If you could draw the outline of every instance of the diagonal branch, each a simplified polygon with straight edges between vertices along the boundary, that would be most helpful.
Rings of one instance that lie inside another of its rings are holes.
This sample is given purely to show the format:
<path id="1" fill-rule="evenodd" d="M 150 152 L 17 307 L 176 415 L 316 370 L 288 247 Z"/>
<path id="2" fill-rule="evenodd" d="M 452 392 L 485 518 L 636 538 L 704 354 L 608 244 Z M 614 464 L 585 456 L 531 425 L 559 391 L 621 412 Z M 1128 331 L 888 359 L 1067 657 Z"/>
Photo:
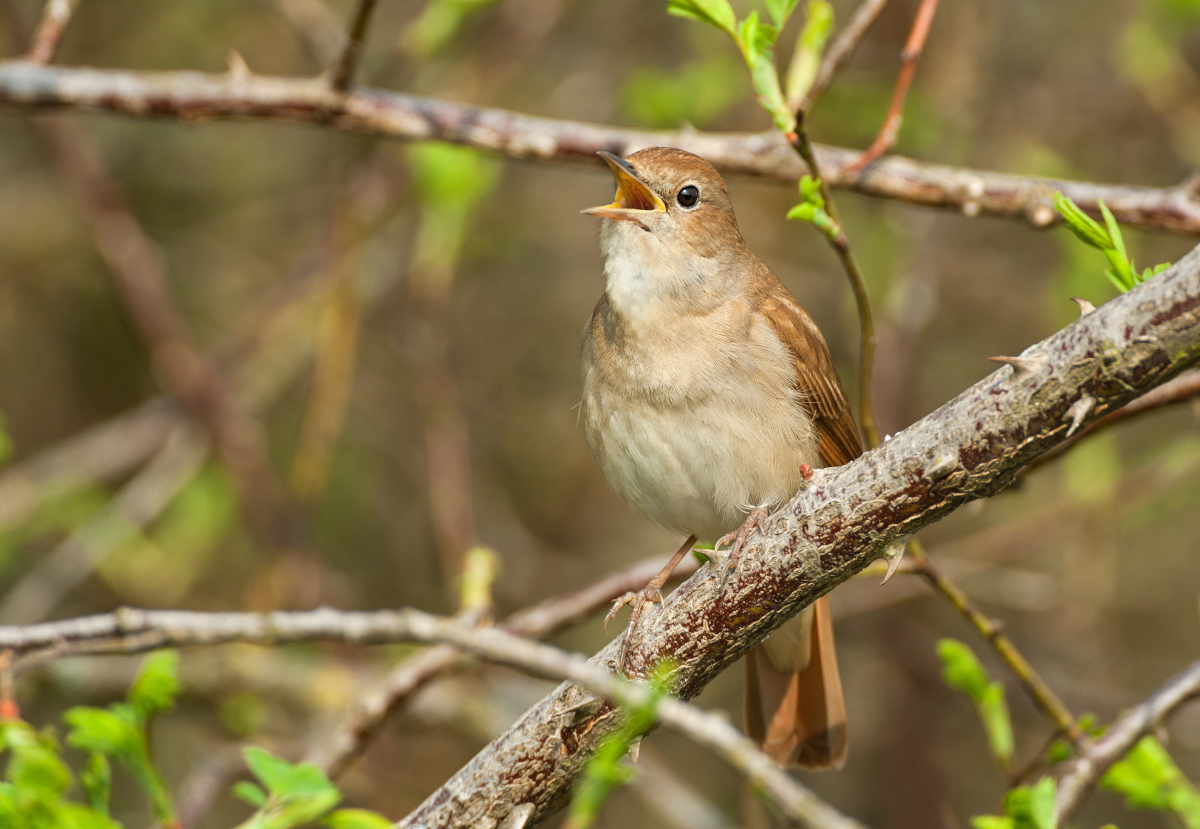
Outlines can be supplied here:
<path id="1" fill-rule="evenodd" d="M 1075 812 L 1103 774 L 1145 736 L 1152 733 L 1182 704 L 1200 695 L 1200 660 L 1165 683 L 1162 688 L 1144 702 L 1127 711 L 1099 738 L 1068 763 L 1068 769 L 1058 784 L 1055 806 L 1055 825 L 1063 825 Z"/>
<path id="2" fill-rule="evenodd" d="M 32 39 L 26 59 L 34 64 L 47 64 L 53 59 L 62 36 L 74 12 L 79 0 L 47 0 L 42 17 Z"/>
<path id="3" fill-rule="evenodd" d="M 372 13 L 378 0 L 358 0 L 353 20 L 341 56 L 332 71 L 330 86 L 337 91 L 344 91 L 349 88 L 357 67 Z"/>
<path id="4" fill-rule="evenodd" d="M 1005 366 L 908 429 L 846 466 L 816 471 L 813 479 L 785 508 L 766 522 L 766 538 L 758 538 L 722 593 L 708 566 L 675 591 L 659 611 L 644 621 L 631 645 L 628 666 L 643 673 L 669 655 L 679 663 L 676 692 L 687 700 L 795 612 L 863 568 L 891 542 L 928 526 L 964 503 L 1002 491 L 1029 460 L 1063 440 L 1072 420 L 1067 411 L 1085 394 L 1100 401 L 1087 418 L 1096 419 L 1200 361 L 1200 247 L 1164 273 L 1026 350 L 1032 369 L 1020 374 Z M 608 720 L 575 716 L 588 695 L 567 683 L 545 697 L 398 825 L 406 829 L 460 829 L 497 822 L 519 805 L 533 804 L 536 822 L 556 811 L 597 742 L 614 727 Z M 618 649 L 615 642 L 592 659 L 594 664 L 612 667 Z"/>
<path id="5" fill-rule="evenodd" d="M 850 21 L 837 37 L 826 53 L 818 69 L 812 85 L 798 108 L 800 112 L 806 113 L 810 111 L 818 98 L 832 82 L 837 74 L 853 55 L 869 28 L 887 5 L 888 0 L 864 0 L 855 12 Z"/>
<path id="6" fill-rule="evenodd" d="M 901 55 L 901 66 L 884 122 L 872 143 L 846 171 L 853 176 L 878 159 L 895 144 L 902 122 L 905 103 L 915 73 L 915 69 L 937 9 L 938 0 L 922 0 L 908 39 Z"/>
<path id="7" fill-rule="evenodd" d="M 190 122 L 209 119 L 252 118 L 322 124 L 340 129 L 406 140 L 433 139 L 463 144 L 509 157 L 539 161 L 595 163 L 599 149 L 623 155 L 648 146 L 677 146 L 703 156 L 724 172 L 758 175 L 794 184 L 806 170 L 779 132 L 742 133 L 654 132 L 527 116 L 518 113 L 376 90 L 337 93 L 319 79 L 170 72 L 159 73 L 35 66 L 27 62 L 0 63 L 0 107 L 34 110 L 58 108 L 93 109 L 139 117 L 162 117 Z M 969 216 L 993 215 L 1026 221 L 1039 228 L 1059 221 L 1051 203 L 1057 190 L 1096 216 L 1102 198 L 1119 223 L 1200 236 L 1200 202 L 1182 187 L 1161 188 L 1100 184 L 1027 177 L 932 164 L 897 156 L 886 157 L 856 177 L 846 172 L 859 155 L 855 150 L 817 145 L 813 148 L 825 181 L 832 187 L 924 206 L 956 209 Z"/>

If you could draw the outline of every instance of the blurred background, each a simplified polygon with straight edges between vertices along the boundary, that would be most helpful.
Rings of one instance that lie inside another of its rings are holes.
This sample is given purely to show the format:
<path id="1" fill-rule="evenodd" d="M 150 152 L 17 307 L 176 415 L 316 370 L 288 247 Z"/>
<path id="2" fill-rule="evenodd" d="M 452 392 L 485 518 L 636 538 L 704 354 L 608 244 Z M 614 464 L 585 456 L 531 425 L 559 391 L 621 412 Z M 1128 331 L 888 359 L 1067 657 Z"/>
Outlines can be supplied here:
<path id="1" fill-rule="evenodd" d="M 619 502 L 593 468 L 577 419 L 579 334 L 603 288 L 596 221 L 577 213 L 612 196 L 606 169 L 505 162 L 465 152 L 264 121 L 182 124 L 76 114 L 0 114 L 0 623 L 23 623 L 133 606 L 203 609 L 412 606 L 452 614 L 464 551 L 483 544 L 499 553 L 498 617 L 679 544 Z M 1180 405 L 1104 433 L 922 534 L 930 553 L 1007 630 L 1072 710 L 1109 719 L 1196 658 L 1200 647 L 1200 441 L 1196 409 Z M 941 5 L 917 73 L 897 151 L 929 161 L 1026 174 L 1170 187 L 1200 164 L 1200 4 L 1194 0 L 978 0 Z M 726 38 L 646 0 L 395 0 L 378 4 L 359 78 L 362 84 L 560 118 L 656 128 L 767 130 L 739 58 Z M 1110 299 L 1103 258 L 1068 233 L 839 194 L 844 223 L 863 265 L 881 327 L 876 379 L 877 418 L 886 433 L 900 430 L 994 370 L 987 356 L 1016 353 L 1077 317 L 1071 298 Z M 945 635 L 966 641 L 1008 689 L 1020 759 L 1033 757 L 1052 730 L 999 662 L 950 606 L 904 575 L 884 586 L 860 578 L 833 592 L 853 748 L 845 770 L 802 778 L 837 807 L 879 829 L 966 825 L 969 816 L 995 810 L 1005 788 L 973 709 L 942 682 L 934 645 Z M 228 790 L 245 740 L 296 759 L 410 649 L 312 646 L 266 650 L 236 646 L 183 653 L 184 703 L 157 725 L 155 751 L 176 791 Z M 235 52 L 254 73 L 308 75 L 320 72 L 352 7 L 342 0 L 214 0 L 163 4 L 84 1 L 62 42 L 58 63 L 132 69 L 226 71 Z M 476 669 L 424 689 L 340 781 L 349 800 L 400 819 L 550 687 L 504 669 Z M 822 326 L 852 398 L 858 321 L 844 275 L 816 230 L 783 219 L 798 197 L 789 186 L 736 177 L 729 182 L 745 238 Z M 643 781 L 620 792 L 603 815 L 603 826 L 742 826 L 743 786 L 723 763 L 661 730 L 646 741 Z M 811 118 L 814 140 L 864 148 L 881 123 L 917 0 L 893 0 Z M 16 696 L 32 723 L 54 723 L 65 706 L 120 697 L 137 661 L 70 659 L 21 677 Z M 224 457 L 164 393 L 182 373 L 165 345 L 178 340 L 209 356 L 246 417 Z M 127 313 L 113 265 L 127 255 L 165 276 L 178 324 L 150 349 Z M 1186 774 L 1200 777 L 1200 707 L 1172 721 L 1169 746 Z M 13 57 L 42 10 L 37 0 L 3 0 L 0 48 Z M 1081 825 L 1159 826 L 1165 817 L 1128 811 L 1113 794 L 1093 797 Z M 1194 239 L 1127 231 L 1139 267 L 1179 258 Z M 597 615 L 552 640 L 589 654 L 608 641 Z M 715 681 L 699 702 L 740 714 L 741 671 Z M 248 808 L 222 794 L 199 826 L 231 826 Z M 150 820 L 140 799 L 118 778 L 119 817 L 134 826 Z M 698 812 L 686 812 L 674 785 L 690 787 Z M 840 22 L 856 5 L 837 0 Z"/>

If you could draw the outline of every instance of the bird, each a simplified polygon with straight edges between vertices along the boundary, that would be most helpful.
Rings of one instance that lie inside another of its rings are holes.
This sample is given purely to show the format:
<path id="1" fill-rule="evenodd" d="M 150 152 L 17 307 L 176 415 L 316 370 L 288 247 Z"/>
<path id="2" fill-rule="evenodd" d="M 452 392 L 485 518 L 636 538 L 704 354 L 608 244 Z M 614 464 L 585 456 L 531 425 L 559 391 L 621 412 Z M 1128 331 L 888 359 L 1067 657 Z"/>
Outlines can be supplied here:
<path id="1" fill-rule="evenodd" d="M 728 545 L 722 584 L 758 522 L 800 490 L 813 468 L 844 465 L 862 453 L 862 441 L 823 334 L 787 288 L 747 246 L 738 227 L 727 186 L 718 171 L 703 158 L 676 148 L 650 147 L 624 157 L 601 151 L 617 183 L 613 203 L 581 211 L 599 218 L 605 289 L 583 332 L 581 354 L 582 392 L 581 415 L 590 452 L 602 476 L 622 499 L 659 526 L 688 537 L 664 569 L 641 590 L 618 598 L 605 622 L 625 603 L 632 609 L 618 657 L 620 670 L 643 608 L 662 602 L 661 587 L 697 541 L 713 543 L 715 554 Z M 815 769 L 841 768 L 847 756 L 846 714 L 827 597 L 821 597 L 752 650 L 746 658 L 745 730 L 777 764 Z"/>

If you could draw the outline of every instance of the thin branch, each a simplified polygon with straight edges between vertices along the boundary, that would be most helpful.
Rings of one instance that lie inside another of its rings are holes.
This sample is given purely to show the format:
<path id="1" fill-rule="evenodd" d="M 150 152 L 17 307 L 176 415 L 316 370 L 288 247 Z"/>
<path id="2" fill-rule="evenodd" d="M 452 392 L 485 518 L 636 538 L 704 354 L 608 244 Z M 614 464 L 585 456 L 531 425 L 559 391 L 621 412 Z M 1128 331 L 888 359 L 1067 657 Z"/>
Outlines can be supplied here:
<path id="1" fill-rule="evenodd" d="M 977 630 L 991 645 L 1012 671 L 1038 708 L 1077 746 L 1083 745 L 1087 738 L 1072 713 L 1020 652 L 998 624 L 978 609 L 965 593 L 946 577 L 927 555 L 919 541 L 913 539 L 908 545 L 916 570 L 936 592 L 945 597 Z"/>
<path id="2" fill-rule="evenodd" d="M 0 621 L 12 623 L 35 621 L 45 617 L 69 591 L 82 582 L 119 546 L 134 537 L 157 518 L 185 485 L 200 471 L 209 453 L 209 440 L 188 420 L 180 419 L 158 452 L 119 492 L 109 503 L 85 521 L 49 553 L 40 557 L 36 564 L 5 595 L 0 604 Z"/>
<path id="3" fill-rule="evenodd" d="M 795 184 L 806 168 L 776 129 L 761 133 L 650 132 L 535 117 L 511 112 L 375 90 L 338 94 L 323 82 L 297 78 L 170 72 L 160 73 L 36 66 L 25 62 L 0 63 L 0 106 L 32 110 L 59 108 L 93 109 L 141 117 L 160 117 L 188 121 L 237 118 L 298 121 L 405 140 L 443 140 L 517 159 L 598 164 L 596 152 L 603 149 L 622 155 L 650 146 L 677 146 L 703 156 L 724 172 L 759 175 Z M 1200 236 L 1200 203 L 1180 189 L 1098 184 L 1027 177 L 930 164 L 897 156 L 886 157 L 856 177 L 846 173 L 860 153 L 850 149 L 813 145 L 825 181 L 831 187 L 925 206 L 955 209 L 969 216 L 992 215 L 1023 220 L 1041 228 L 1059 221 L 1051 203 L 1059 190 L 1087 211 L 1096 212 L 1101 198 L 1121 224 Z"/>
<path id="4" fill-rule="evenodd" d="M 0 628 L 0 646 L 20 654 L 45 644 L 62 649 L 118 641 L 125 643 L 124 653 L 165 647 L 238 641 L 263 644 L 331 639 L 363 645 L 390 642 L 418 642 L 449 645 L 489 661 L 507 665 L 540 676 L 568 680 L 622 706 L 643 706 L 652 700 L 648 687 L 630 682 L 561 650 L 494 628 L 482 628 L 408 609 L 367 613 L 330 610 L 267 613 L 203 613 L 179 611 L 146 611 L 126 608 L 115 613 L 25 627 Z M 709 713 L 672 697 L 663 697 L 656 702 L 657 719 L 718 754 L 768 794 L 784 814 L 798 825 L 823 829 L 861 829 L 861 825 L 828 806 L 771 761 L 723 716 Z M 584 715 L 615 719 L 611 707 L 601 715 L 599 706 Z M 10 668 L 19 672 L 22 657 L 18 656 Z"/>
<path id="5" fill-rule="evenodd" d="M 808 137 L 802 112 L 797 119 L 796 132 L 791 135 L 792 145 L 808 167 L 812 176 L 819 184 L 826 211 L 838 227 L 837 237 L 826 236 L 838 257 L 849 280 L 855 299 L 860 325 L 860 342 L 858 384 L 858 419 L 869 449 L 879 444 L 880 437 L 873 410 L 873 365 L 877 339 L 872 308 L 864 277 L 850 248 L 849 241 L 841 224 L 835 204 Z"/>
<path id="6" fill-rule="evenodd" d="M 799 107 L 799 111 L 805 113 L 810 112 L 817 99 L 828 87 L 842 67 L 850 60 L 867 31 L 887 5 L 888 0 L 864 0 L 857 9 L 850 21 L 837 37 L 826 53 L 818 69 L 812 85 Z"/>
<path id="7" fill-rule="evenodd" d="M 1139 705 L 1123 713 L 1104 734 L 1082 750 L 1078 756 L 1068 762 L 1068 767 L 1058 784 L 1055 805 L 1055 825 L 1064 825 L 1080 806 L 1102 775 L 1145 736 L 1152 733 L 1182 704 L 1200 695 L 1200 660 L 1166 682 L 1155 694 Z"/>
<path id="8" fill-rule="evenodd" d="M 268 548 L 279 546 L 290 529 L 287 508 L 269 461 L 258 425 L 244 409 L 227 383 L 194 343 L 187 324 L 172 302 L 163 258 L 127 205 L 118 183 L 110 176 L 96 147 L 73 121 L 42 119 L 36 123 L 53 152 L 61 176 L 85 208 L 91 223 L 96 246 L 109 268 L 118 293 L 164 385 L 208 431 L 233 479 L 253 525 Z"/>
<path id="9" fill-rule="evenodd" d="M 676 661 L 673 688 L 684 700 L 696 696 L 712 679 L 799 610 L 876 559 L 893 540 L 912 535 L 966 503 L 1006 488 L 1023 465 L 1065 438 L 1071 423 L 1067 411 L 1084 395 L 1102 400 L 1088 416 L 1089 423 L 1200 361 L 1200 247 L 1166 271 L 1025 351 L 1037 358 L 1031 370 L 1019 376 L 1007 365 L 856 461 L 840 467 L 816 470 L 805 488 L 766 522 L 763 537 L 756 536 L 721 592 L 712 567 L 704 567 L 643 621 L 629 648 L 628 669 L 642 675 L 668 656 Z M 519 805 L 533 803 L 536 822 L 554 813 L 599 741 L 616 726 L 608 720 L 573 715 L 589 697 L 568 683 L 545 696 L 398 825 L 407 829 L 467 829 L 486 819 L 498 821 Z M 620 644 L 613 642 L 593 658 L 593 665 L 612 667 Z"/>
<path id="10" fill-rule="evenodd" d="M 332 777 L 338 776 L 364 752 L 388 718 L 407 703 L 414 693 L 442 674 L 467 666 L 471 663 L 461 652 L 449 646 L 436 646 L 413 656 L 401 663 L 373 690 L 359 700 L 330 736 L 309 753 L 309 760 L 320 766 Z M 594 613 L 625 592 L 639 589 L 660 570 L 664 560 L 656 558 L 629 567 L 605 577 L 583 588 L 547 600 L 514 614 L 500 624 L 500 628 L 513 634 L 538 639 L 546 637 Z M 688 558 L 677 568 L 674 578 L 681 580 L 695 572 L 699 565 L 695 558 Z"/>
<path id="11" fill-rule="evenodd" d="M 53 59 L 62 36 L 74 12 L 79 0 L 47 0 L 41 20 L 33 37 L 26 59 L 34 64 L 47 64 Z"/>
<path id="12" fill-rule="evenodd" d="M 46 504 L 79 491 L 87 485 L 115 481 L 142 465 L 160 449 L 182 419 L 177 407 L 165 398 L 157 398 L 61 441 L 27 460 L 7 466 L 0 473 L 0 529 L 18 525 Z"/>
<path id="13" fill-rule="evenodd" d="M 330 85 L 335 91 L 343 92 L 349 88 L 358 64 L 372 13 L 378 0 L 358 0 L 355 12 L 342 53 L 330 77 Z"/>
<path id="14" fill-rule="evenodd" d="M 894 145 L 903 119 L 904 106 L 917 64 L 938 5 L 938 0 L 922 0 L 907 42 L 901 54 L 901 67 L 884 122 L 874 141 L 847 170 L 848 175 L 855 175 L 879 158 Z"/>

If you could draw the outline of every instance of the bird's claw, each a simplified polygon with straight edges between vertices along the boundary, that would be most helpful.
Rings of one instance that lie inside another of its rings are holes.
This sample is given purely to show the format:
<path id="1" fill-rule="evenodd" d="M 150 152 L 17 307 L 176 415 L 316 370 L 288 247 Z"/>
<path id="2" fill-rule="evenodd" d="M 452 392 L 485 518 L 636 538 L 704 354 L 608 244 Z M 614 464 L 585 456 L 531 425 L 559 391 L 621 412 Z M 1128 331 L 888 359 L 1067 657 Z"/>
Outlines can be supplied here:
<path id="1" fill-rule="evenodd" d="M 744 522 L 736 529 L 720 538 L 713 546 L 713 552 L 717 553 L 723 545 L 732 543 L 732 547 L 728 550 L 726 560 L 721 569 L 721 580 L 718 593 L 723 593 L 729 574 L 737 562 L 748 538 L 753 531 L 769 513 L 765 507 L 755 507 L 747 516 Z"/>
<path id="2" fill-rule="evenodd" d="M 631 615 L 623 635 L 618 655 L 617 668 L 621 673 L 625 673 L 625 662 L 632 639 L 645 606 L 656 604 L 663 604 L 664 600 L 660 590 L 657 586 L 651 584 L 641 590 L 634 592 L 628 592 L 615 600 L 604 620 L 604 629 L 607 624 L 625 604 L 631 605 Z"/>
<path id="3" fill-rule="evenodd" d="M 607 625 L 624 605 L 628 604 L 632 605 L 636 602 L 638 606 L 655 603 L 662 604 L 664 600 L 659 589 L 649 586 L 640 591 L 630 591 L 617 598 L 603 620 L 603 629 L 607 630 Z M 636 614 L 640 615 L 640 610 L 635 610 Z"/>

